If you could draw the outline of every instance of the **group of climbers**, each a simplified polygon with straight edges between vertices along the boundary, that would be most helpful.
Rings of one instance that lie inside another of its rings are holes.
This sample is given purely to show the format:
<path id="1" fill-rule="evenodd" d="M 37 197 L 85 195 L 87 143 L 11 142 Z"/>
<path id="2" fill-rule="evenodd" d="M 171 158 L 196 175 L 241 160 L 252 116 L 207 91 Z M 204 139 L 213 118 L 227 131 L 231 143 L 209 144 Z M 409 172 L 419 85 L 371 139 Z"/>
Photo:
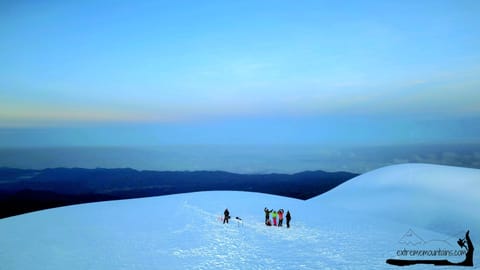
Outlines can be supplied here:
<path id="1" fill-rule="evenodd" d="M 283 223 L 284 215 L 284 209 L 280 209 L 276 211 L 272 209 L 270 210 L 266 207 L 264 208 L 265 216 L 265 225 L 270 226 L 277 226 L 282 227 Z M 291 213 L 288 210 L 285 216 L 287 228 L 290 228 Z M 272 220 L 270 220 L 270 213 L 272 217 Z M 277 216 L 278 218 L 278 226 L 277 223 Z"/>
<path id="2" fill-rule="evenodd" d="M 280 209 L 276 211 L 272 209 L 270 210 L 266 207 L 264 208 L 265 216 L 265 225 L 270 226 L 276 226 L 281 227 L 283 226 L 284 214 L 284 209 Z M 224 211 L 223 223 L 229 223 L 230 215 L 228 208 Z M 289 211 L 287 211 L 285 216 L 287 229 L 291 227 L 290 226 L 291 215 Z M 238 217 L 234 218 L 239 222 L 243 221 L 242 220 L 242 219 Z M 270 218 L 270 213 L 272 217 L 272 219 L 270 219 Z M 277 217 L 278 219 L 278 225 L 277 222 Z"/>

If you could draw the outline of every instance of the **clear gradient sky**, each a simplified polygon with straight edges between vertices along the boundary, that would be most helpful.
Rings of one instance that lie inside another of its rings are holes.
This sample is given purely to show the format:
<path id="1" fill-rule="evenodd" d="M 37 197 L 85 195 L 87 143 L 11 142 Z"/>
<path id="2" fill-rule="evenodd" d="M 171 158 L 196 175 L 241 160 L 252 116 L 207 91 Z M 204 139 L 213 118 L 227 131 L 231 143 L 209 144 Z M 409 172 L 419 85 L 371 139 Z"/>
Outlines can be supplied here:
<path id="1" fill-rule="evenodd" d="M 39 145 L 148 145 L 171 143 L 288 143 L 375 144 L 480 142 L 480 1 L 256 1 L 0 1 L 0 146 Z"/>

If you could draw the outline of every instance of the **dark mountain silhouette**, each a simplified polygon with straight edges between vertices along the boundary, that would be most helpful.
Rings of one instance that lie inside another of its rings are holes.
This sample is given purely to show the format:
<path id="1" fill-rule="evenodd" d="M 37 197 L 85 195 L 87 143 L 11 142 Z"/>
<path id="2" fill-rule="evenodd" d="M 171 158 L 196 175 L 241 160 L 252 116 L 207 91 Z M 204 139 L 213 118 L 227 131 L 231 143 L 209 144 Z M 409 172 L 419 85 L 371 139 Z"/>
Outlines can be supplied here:
<path id="1" fill-rule="evenodd" d="M 199 191 L 218 190 L 230 190 L 259 192 L 296 198 L 305 200 L 323 193 L 358 175 L 346 172 L 337 172 L 331 173 L 320 171 L 310 171 L 293 174 L 238 174 L 219 171 L 139 171 L 131 169 L 99 169 L 61 168 L 38 170 L 29 170 L 6 168 L 0 168 L 0 218 L 6 217 L 43 209 L 81 203 L 120 199 L 125 199 Z"/>

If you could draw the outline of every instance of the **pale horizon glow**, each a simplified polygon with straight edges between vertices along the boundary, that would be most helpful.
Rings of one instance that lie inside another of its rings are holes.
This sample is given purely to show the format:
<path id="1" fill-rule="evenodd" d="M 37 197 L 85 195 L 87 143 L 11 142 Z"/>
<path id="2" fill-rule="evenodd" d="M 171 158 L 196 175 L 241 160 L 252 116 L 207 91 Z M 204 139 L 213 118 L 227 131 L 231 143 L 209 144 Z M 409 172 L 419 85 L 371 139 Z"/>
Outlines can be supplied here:
<path id="1" fill-rule="evenodd" d="M 367 1 L 358 2 L 312 1 L 299 2 L 257 1 L 226 2 L 208 1 L 137 1 L 89 1 L 73 2 L 43 1 L 24 1 L 20 3 L 0 3 L 0 129 L 7 130 L 14 128 L 30 129 L 60 127 L 114 127 L 121 124 L 127 132 L 133 126 L 157 126 L 156 134 L 181 135 L 184 143 L 197 142 L 184 134 L 185 130 L 193 130 L 207 142 L 215 143 L 219 137 L 209 135 L 220 133 L 236 142 L 265 142 L 269 136 L 280 143 L 299 142 L 322 142 L 323 138 L 345 137 L 344 133 L 357 134 L 367 142 L 379 140 L 390 142 L 463 142 L 476 140 L 480 118 L 480 3 L 476 1 Z M 275 139 L 275 131 L 290 134 Z M 260 130 L 263 134 L 257 139 L 252 135 Z M 247 139 L 236 138 L 239 130 Z M 7 133 L 0 130 L 0 139 Z M 143 136 L 131 137 L 136 140 Z"/>

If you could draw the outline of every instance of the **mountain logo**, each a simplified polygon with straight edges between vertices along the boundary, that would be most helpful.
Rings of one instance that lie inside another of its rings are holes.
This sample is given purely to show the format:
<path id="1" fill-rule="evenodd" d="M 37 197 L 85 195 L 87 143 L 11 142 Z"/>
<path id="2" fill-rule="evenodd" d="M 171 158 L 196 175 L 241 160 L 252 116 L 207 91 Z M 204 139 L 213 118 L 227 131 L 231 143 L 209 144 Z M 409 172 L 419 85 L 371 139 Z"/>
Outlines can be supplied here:
<path id="1" fill-rule="evenodd" d="M 438 266 L 467 266 L 474 267 L 473 261 L 474 249 L 473 243 L 470 237 L 470 232 L 469 230 L 465 233 L 465 237 L 458 239 L 457 243 L 461 250 L 450 250 L 438 249 L 428 250 L 423 248 L 419 249 L 409 249 L 397 250 L 396 256 L 406 256 L 408 255 L 417 257 L 428 256 L 465 256 L 465 260 L 458 262 L 452 261 L 445 259 L 400 259 L 394 258 L 385 260 L 387 264 L 399 266 L 404 266 L 420 264 L 428 264 Z M 407 245 L 413 245 L 423 244 L 427 243 L 412 230 L 410 228 L 398 242 Z"/>
<path id="2" fill-rule="evenodd" d="M 409 229 L 400 239 L 398 242 L 401 244 L 406 245 L 417 245 L 424 244 L 427 242 L 417 234 L 411 229 Z"/>

